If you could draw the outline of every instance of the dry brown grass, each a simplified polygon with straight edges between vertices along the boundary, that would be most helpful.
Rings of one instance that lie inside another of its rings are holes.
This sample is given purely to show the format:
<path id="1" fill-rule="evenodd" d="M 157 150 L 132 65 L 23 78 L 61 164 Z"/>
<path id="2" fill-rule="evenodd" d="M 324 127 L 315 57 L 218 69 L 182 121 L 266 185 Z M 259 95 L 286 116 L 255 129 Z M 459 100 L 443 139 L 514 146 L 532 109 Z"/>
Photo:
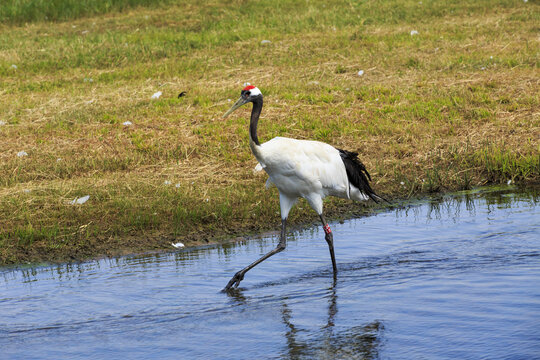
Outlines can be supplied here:
<path id="1" fill-rule="evenodd" d="M 434 2 L 421 6 L 415 1 L 378 4 L 367 3 L 344 9 L 338 1 L 329 9 L 316 2 L 307 5 L 286 2 L 269 12 L 265 7 L 245 13 L 219 1 L 207 7 L 193 3 L 155 9 L 142 8 L 123 13 L 52 24 L 36 23 L 20 26 L 1 25 L 0 40 L 0 121 L 0 132 L 0 263 L 73 258 L 168 247 L 171 239 L 183 239 L 187 244 L 268 228 L 279 222 L 276 190 L 264 191 L 264 175 L 252 173 L 255 162 L 247 145 L 247 108 L 222 121 L 221 116 L 236 98 L 243 82 L 249 81 L 264 90 L 265 104 L 259 130 L 262 141 L 278 136 L 320 140 L 359 152 L 374 180 L 374 189 L 387 197 L 396 198 L 432 191 L 445 191 L 510 180 L 525 184 L 538 182 L 540 128 L 538 58 L 538 5 L 482 2 L 445 4 Z M 326 204 L 330 213 L 358 208 L 347 202 L 332 200 Z M 303 222 L 313 216 L 304 203 L 292 213 L 292 221 Z M 91 200 L 80 206 L 69 205 L 70 200 L 88 194 Z M 164 92 L 160 100 L 149 99 L 157 90 Z M 188 91 L 187 98 L 176 99 L 179 91 Z M 25 158 L 15 156 L 21 149 L 29 154 Z M 262 39 L 271 39 L 271 44 L 260 45 Z"/>

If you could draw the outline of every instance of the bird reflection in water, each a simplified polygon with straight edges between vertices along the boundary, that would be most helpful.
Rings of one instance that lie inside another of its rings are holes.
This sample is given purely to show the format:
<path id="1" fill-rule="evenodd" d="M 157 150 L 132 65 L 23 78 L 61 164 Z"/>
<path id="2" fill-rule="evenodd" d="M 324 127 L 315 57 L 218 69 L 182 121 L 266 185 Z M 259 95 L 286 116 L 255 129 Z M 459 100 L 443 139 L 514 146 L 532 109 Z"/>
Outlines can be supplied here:
<path id="1" fill-rule="evenodd" d="M 286 348 L 279 354 L 279 358 L 294 359 L 375 359 L 379 358 L 379 353 L 382 343 L 382 336 L 384 329 L 383 323 L 377 320 L 361 325 L 342 329 L 336 321 L 336 316 L 338 312 L 338 297 L 336 291 L 336 281 L 328 291 L 328 307 L 326 324 L 318 329 L 305 329 L 296 325 L 293 320 L 293 311 L 289 306 L 287 296 L 281 300 L 281 318 L 286 330 L 283 334 L 286 341 Z M 248 306 L 251 300 L 244 295 L 242 289 L 236 289 L 228 294 L 239 305 Z"/>

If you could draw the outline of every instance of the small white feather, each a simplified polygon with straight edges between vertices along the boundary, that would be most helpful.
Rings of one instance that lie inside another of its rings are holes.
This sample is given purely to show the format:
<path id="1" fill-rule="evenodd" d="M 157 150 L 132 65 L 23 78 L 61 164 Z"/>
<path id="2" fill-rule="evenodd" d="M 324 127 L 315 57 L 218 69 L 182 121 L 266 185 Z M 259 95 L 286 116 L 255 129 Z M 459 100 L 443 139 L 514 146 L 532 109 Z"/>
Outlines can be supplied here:
<path id="1" fill-rule="evenodd" d="M 79 205 L 83 204 L 88 201 L 90 196 L 88 195 L 78 198 L 76 198 L 69 204 L 74 205 L 79 204 Z"/>

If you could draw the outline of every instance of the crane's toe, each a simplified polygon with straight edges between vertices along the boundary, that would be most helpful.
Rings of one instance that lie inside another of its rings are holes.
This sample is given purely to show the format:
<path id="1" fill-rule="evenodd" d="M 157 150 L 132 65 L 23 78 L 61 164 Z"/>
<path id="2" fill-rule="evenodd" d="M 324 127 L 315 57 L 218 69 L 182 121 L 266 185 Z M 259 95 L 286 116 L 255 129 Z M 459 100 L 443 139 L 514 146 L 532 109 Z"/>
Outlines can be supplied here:
<path id="1" fill-rule="evenodd" d="M 244 273 L 241 271 L 239 271 L 233 276 L 224 289 L 224 291 L 227 291 L 231 289 L 232 288 L 237 288 L 244 277 Z"/>

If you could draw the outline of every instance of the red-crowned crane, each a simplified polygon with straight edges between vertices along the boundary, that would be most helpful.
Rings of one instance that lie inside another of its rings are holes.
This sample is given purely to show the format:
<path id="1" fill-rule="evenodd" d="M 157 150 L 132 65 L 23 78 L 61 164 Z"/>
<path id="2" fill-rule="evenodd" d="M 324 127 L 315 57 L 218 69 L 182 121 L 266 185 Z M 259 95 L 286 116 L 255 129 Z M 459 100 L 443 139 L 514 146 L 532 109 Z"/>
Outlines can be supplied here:
<path id="1" fill-rule="evenodd" d="M 286 224 L 289 212 L 294 204 L 300 197 L 304 198 L 320 217 L 328 244 L 335 278 L 337 271 L 333 242 L 333 234 L 323 215 L 323 199 L 327 196 L 333 196 L 360 201 L 371 199 L 377 202 L 384 199 L 376 194 L 369 185 L 370 175 L 358 158 L 357 153 L 339 149 L 322 142 L 276 137 L 269 141 L 262 144 L 258 141 L 257 130 L 258 122 L 263 105 L 263 97 L 261 92 L 257 87 L 250 85 L 242 89 L 240 99 L 223 115 L 223 119 L 243 105 L 252 101 L 253 105 L 249 129 L 249 144 L 252 152 L 262 168 L 266 171 L 269 177 L 267 185 L 274 184 L 279 192 L 282 224 L 281 229 L 280 240 L 276 248 L 236 273 L 225 287 L 224 292 L 237 287 L 243 279 L 246 272 L 273 255 L 284 250 L 286 246 Z"/>

